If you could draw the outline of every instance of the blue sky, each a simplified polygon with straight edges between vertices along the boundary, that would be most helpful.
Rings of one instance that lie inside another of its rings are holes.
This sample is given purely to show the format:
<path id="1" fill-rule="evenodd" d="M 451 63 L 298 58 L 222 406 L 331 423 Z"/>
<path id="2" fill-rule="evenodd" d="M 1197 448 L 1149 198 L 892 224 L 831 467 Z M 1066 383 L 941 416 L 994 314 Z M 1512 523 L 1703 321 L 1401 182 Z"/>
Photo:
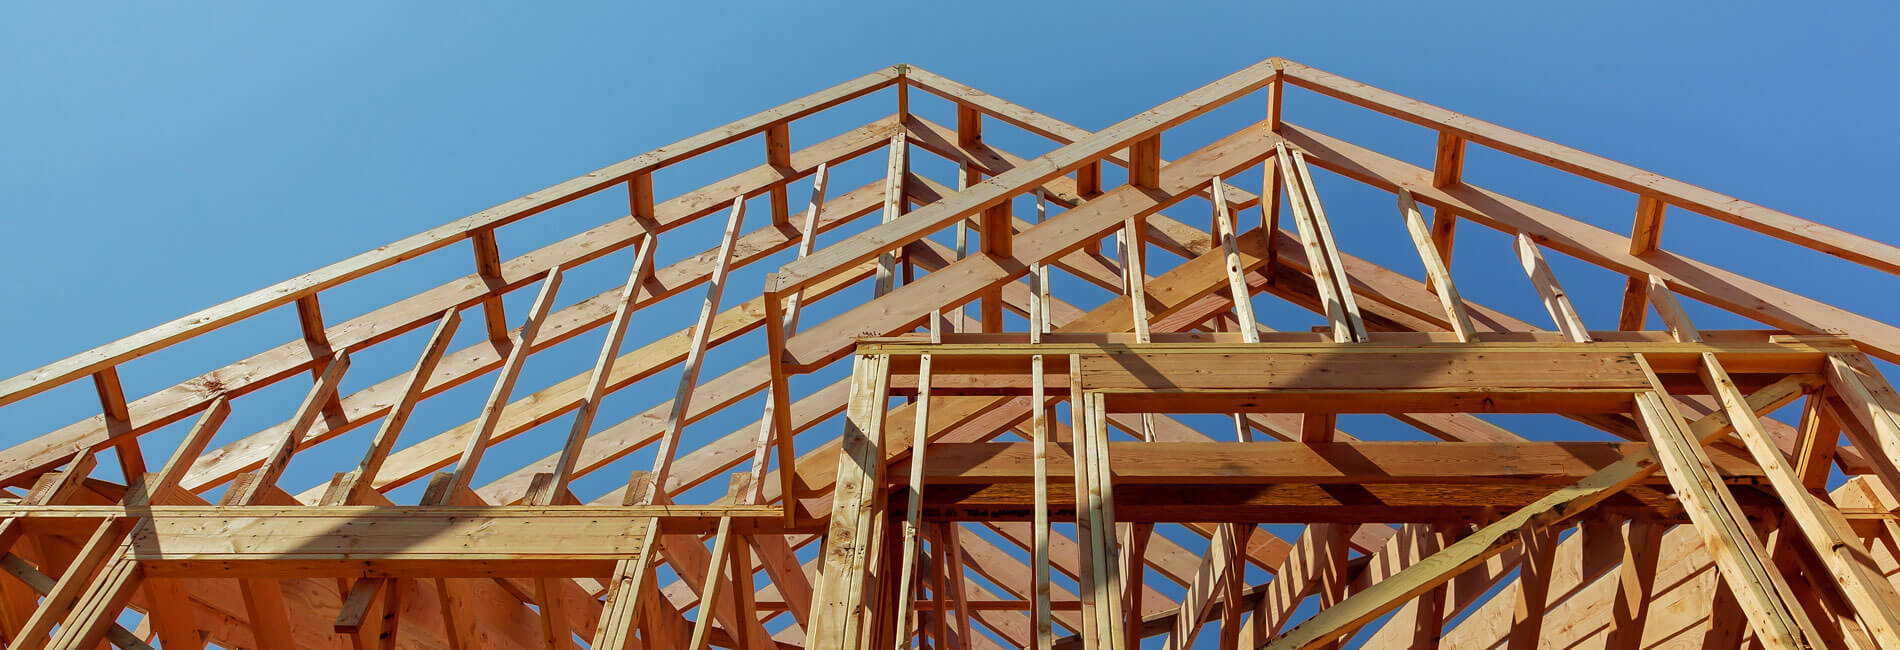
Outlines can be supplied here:
<path id="1" fill-rule="evenodd" d="M 1896 174 L 1896 8 L 1884 3 L 1843 3 L 1791 11 L 1786 3 L 1502 3 L 1465 6 L 1407 3 L 1111 3 L 1021 7 L 1003 3 L 962 4 L 754 5 L 707 3 L 346 3 L 335 5 L 192 3 L 165 5 L 10 3 L 0 11 L 0 197 L 0 276 L 0 376 L 10 376 L 890 64 L 910 62 L 1088 128 L 1100 128 L 1262 58 L 1278 55 L 1882 241 L 1900 241 L 1889 189 Z M 1894 280 L 1691 215 L 1673 213 L 1664 244 L 1894 323 L 1900 311 L 1882 299 Z M 1492 156 L 1473 154 L 1472 169 L 1498 187 L 1520 187 L 1591 223 L 1627 230 L 1630 199 Z M 1287 117 L 1406 157 L 1429 156 L 1430 134 L 1296 94 Z M 0 411 L 0 444 L 12 444 L 96 410 L 86 382 Z M 463 247 L 450 260 L 432 259 L 362 291 L 324 297 L 333 322 L 469 270 Z M 1507 257 L 1459 256 L 1453 273 L 1529 321 L 1544 323 L 1516 269 L 1484 266 Z M 233 357 L 210 343 L 127 369 L 128 394 L 143 395 Z M 519 252 L 615 215 L 566 216 L 519 226 L 503 251 Z M 279 314 L 223 333 L 246 354 L 294 337 L 294 320 Z M 1356 210 L 1390 210 L 1390 197 L 1362 197 L 1341 185 L 1333 219 L 1353 232 Z M 1397 221 L 1377 211 L 1383 234 L 1347 251 L 1396 261 Z M 411 334 L 390 358 L 365 364 L 364 382 L 396 373 L 423 341 Z M 625 263 L 616 261 L 565 292 L 571 301 L 619 282 Z M 1600 328 L 1614 323 L 1616 292 L 1599 291 L 1577 298 Z M 407 442 L 473 416 L 466 410 L 419 415 Z M 1468 226 L 1459 245 L 1503 251 L 1502 237 Z M 1190 129 L 1165 152 L 1177 156 L 1219 134 Z M 689 318 L 697 292 L 665 305 L 670 318 Z M 233 416 L 257 427 L 283 419 L 285 411 Z M 673 259 L 711 245 L 708 233 L 672 251 Z M 1568 259 L 1554 259 L 1561 275 L 1595 273 Z M 753 415 L 708 421 L 721 434 Z M 644 385 L 668 395 L 672 374 Z M 829 136 L 794 128 L 795 143 Z M 470 312 L 463 334 L 479 331 L 479 314 Z M 293 394 L 259 399 L 260 404 L 294 403 Z M 353 461 L 360 442 L 329 458 Z M 328 473 L 311 468 L 296 489 Z M 765 264 L 745 270 L 755 288 Z M 519 315 L 529 291 L 509 303 Z M 1748 326 L 1708 314 L 1718 326 Z"/>
<path id="2" fill-rule="evenodd" d="M 1880 3 L 1789 11 L 1785 4 L 1515 3 L 1465 7 L 1356 2 L 1351 10 L 1315 8 L 1325 3 L 1075 5 L 1038 7 L 978 3 L 962 13 L 918 2 L 821 7 L 711 3 L 571 3 L 556 9 L 529 3 L 344 3 L 338 6 L 183 3 L 164 5 L 16 3 L 0 10 L 0 135 L 0 189 L 7 197 L 0 250 L 0 306 L 24 317 L 0 321 L 0 340 L 34 342 L 0 350 L 0 375 L 16 373 L 894 62 L 911 62 L 1087 127 L 1098 128 L 1263 57 L 1281 55 L 1564 143 L 1886 241 L 1900 241 L 1882 189 L 1895 174 L 1892 70 L 1900 60 L 1894 7 Z"/>

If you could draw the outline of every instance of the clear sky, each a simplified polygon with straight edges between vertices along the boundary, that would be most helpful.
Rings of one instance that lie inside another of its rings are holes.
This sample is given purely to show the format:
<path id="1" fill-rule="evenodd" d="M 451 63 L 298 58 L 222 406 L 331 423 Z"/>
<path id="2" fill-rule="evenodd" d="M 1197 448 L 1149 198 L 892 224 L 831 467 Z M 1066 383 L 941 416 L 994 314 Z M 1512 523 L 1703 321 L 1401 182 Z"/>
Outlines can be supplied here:
<path id="1" fill-rule="evenodd" d="M 959 12 L 922 2 L 808 8 L 803 3 L 416 3 L 253 3 L 8 3 L 0 12 L 0 120 L 1 270 L 0 339 L 0 376 L 23 371 L 891 63 L 912 62 L 1086 127 L 1098 128 L 1267 56 L 1280 55 L 1883 241 L 1900 241 L 1888 192 L 1896 168 L 1896 11 L 1890 3 L 1827 3 L 1794 11 L 1785 3 L 1497 3 L 1487 6 L 1428 3 L 1210 3 L 962 4 Z"/>
<path id="2" fill-rule="evenodd" d="M 1099 128 L 1268 56 L 1279 55 L 1549 139 L 1886 242 L 1900 242 L 1891 189 L 1896 173 L 1900 9 L 1889 3 L 1548 3 L 1067 3 L 1060 5 L 882 3 L 819 7 L 800 3 L 6 3 L 0 12 L 0 278 L 0 377 L 30 369 L 887 65 L 910 62 L 1088 128 Z M 1891 278 L 1815 256 L 1777 257 L 1791 248 L 1695 216 L 1676 216 L 1664 243 L 1895 323 Z M 54 408 L 0 410 L 0 446 L 70 421 L 69 408 L 97 408 L 82 382 L 51 397 Z M 135 398 L 231 357 L 204 348 L 205 358 L 174 358 L 125 380 Z M 1625 199 L 1570 198 L 1581 219 L 1626 231 L 1631 214 Z M 1359 125 L 1340 105 L 1290 103 L 1288 118 L 1323 125 Z M 288 317 L 239 335 L 261 345 L 287 341 L 296 331 Z M 402 294 L 339 296 L 336 316 L 349 317 Z M 1614 322 L 1615 294 L 1579 298 L 1604 329 Z M 1498 163 L 1499 185 L 1546 183 L 1543 176 Z M 1460 261 L 1461 282 L 1489 282 L 1484 268 Z M 1493 274 L 1529 300 L 1515 268 Z M 549 238 L 578 229 L 563 221 L 545 226 Z M 1402 146 L 1429 154 L 1429 134 Z M 1399 232 L 1388 211 L 1376 223 Z"/>

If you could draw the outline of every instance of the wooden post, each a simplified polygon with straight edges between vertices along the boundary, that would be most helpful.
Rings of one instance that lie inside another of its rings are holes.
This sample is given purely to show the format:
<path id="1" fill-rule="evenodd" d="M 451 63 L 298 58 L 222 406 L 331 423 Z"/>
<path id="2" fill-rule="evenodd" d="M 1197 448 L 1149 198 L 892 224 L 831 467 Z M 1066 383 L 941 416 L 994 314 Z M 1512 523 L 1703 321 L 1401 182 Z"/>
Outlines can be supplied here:
<path id="1" fill-rule="evenodd" d="M 600 650 L 623 650 L 636 647 L 634 638 L 641 609 L 642 594 L 651 587 L 653 558 L 651 557 L 660 526 L 658 520 L 649 520 L 640 533 L 639 551 L 635 556 L 621 560 L 616 565 L 594 639 L 594 647 Z"/>
<path id="2" fill-rule="evenodd" d="M 905 130 L 898 129 L 890 139 L 888 161 L 884 184 L 883 223 L 889 223 L 902 215 L 907 205 L 905 198 L 905 180 L 909 174 L 908 147 Z M 894 275 L 897 252 L 887 251 L 879 256 L 874 296 L 880 297 L 890 292 L 894 285 Z"/>
<path id="3" fill-rule="evenodd" d="M 791 170 L 791 149 L 789 137 L 789 122 L 778 122 L 765 132 L 765 143 L 767 164 L 783 175 Z M 772 187 L 769 198 L 771 207 L 772 221 L 773 225 L 785 225 L 789 220 L 788 192 L 785 185 L 777 184 Z"/>
<path id="4" fill-rule="evenodd" d="M 863 621 L 859 611 L 868 591 L 874 591 L 870 583 L 871 551 L 878 543 L 872 530 L 884 513 L 881 501 L 883 419 L 889 392 L 889 356 L 855 356 L 852 383 L 852 393 L 844 439 L 845 454 L 840 454 L 830 529 L 821 563 L 823 570 L 815 591 L 807 643 L 814 650 L 840 650 L 857 646 Z"/>
<path id="5" fill-rule="evenodd" d="M 482 302 L 486 331 L 490 340 L 499 343 L 507 341 L 509 330 L 501 296 L 497 290 L 506 285 L 502 275 L 501 260 L 493 228 L 478 230 L 471 234 L 470 241 L 473 249 L 477 274 L 488 287 L 491 292 Z"/>

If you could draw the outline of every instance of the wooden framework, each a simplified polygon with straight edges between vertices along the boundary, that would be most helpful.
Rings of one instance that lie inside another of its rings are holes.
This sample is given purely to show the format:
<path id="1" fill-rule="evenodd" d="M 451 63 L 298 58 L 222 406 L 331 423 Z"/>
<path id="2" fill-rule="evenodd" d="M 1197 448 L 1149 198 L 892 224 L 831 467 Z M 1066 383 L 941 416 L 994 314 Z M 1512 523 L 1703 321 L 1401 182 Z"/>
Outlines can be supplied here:
<path id="1" fill-rule="evenodd" d="M 0 452 L 0 638 L 11 648 L 737 648 L 1132 650 L 1154 635 L 1168 648 L 1707 647 L 1900 648 L 1900 400 L 1880 366 L 1900 359 L 1900 329 L 1667 249 L 1664 213 L 1701 215 L 1849 262 L 1872 283 L 1900 271 L 1899 249 L 1274 57 L 1092 133 L 911 65 L 890 67 L 1 382 L 0 409 L 90 377 L 100 409 Z M 1626 236 L 1508 196 L 1462 166 L 1476 145 L 1634 194 L 1634 227 Z M 124 388 L 144 357 L 274 312 L 295 312 L 289 340 L 135 399 Z M 1296 88 L 1424 127 L 1437 134 L 1429 169 L 1286 121 Z M 465 240 L 473 247 L 473 271 L 346 320 L 326 320 L 321 294 Z M 1516 303 L 1537 325 L 1459 293 L 1450 264 L 1460 221 L 1503 232 L 1506 247 L 1457 247 L 1459 260 L 1526 276 Z M 599 210 L 581 198 L 625 188 L 628 212 L 535 250 L 505 257 L 506 227 L 543 212 Z M 665 168 L 747 139 L 764 142 L 764 161 L 701 188 L 667 186 Z M 1262 119 L 1165 161 L 1160 142 L 1175 127 L 1253 101 Z M 833 107 L 894 96 L 897 112 L 840 134 L 792 139 L 794 122 Z M 1328 214 L 1322 196 L 1342 177 L 1396 196 L 1395 216 Z M 1389 229 L 1420 258 L 1415 277 L 1351 255 L 1349 243 L 1367 229 Z M 575 339 L 598 355 L 538 386 L 523 368 Z M 561 298 L 563 275 L 595 262 L 627 281 L 599 295 Z M 1053 143 L 1031 158 L 988 144 L 985 128 L 1017 128 Z M 422 404 L 464 385 L 490 386 L 478 408 L 447 416 Z M 1681 299 L 1762 324 L 1766 329 L 1700 330 Z M 396 377 L 351 378 L 352 358 L 400 358 Z M 691 246 L 668 233 L 715 214 L 720 239 Z M 1558 276 L 1557 256 L 1620 275 L 1620 284 Z M 1603 316 L 1578 309 L 1578 295 L 1621 296 L 1615 330 Z M 296 462 L 338 451 L 361 462 L 314 472 Z M 1510 430 L 1490 414 L 1526 414 L 1557 426 Z M 1206 229 L 1172 216 L 1204 200 L 1212 207 Z M 957 179 L 929 178 L 918 156 L 947 159 Z M 281 424 L 225 431 L 233 412 Z M 764 276 L 759 296 L 726 295 L 728 286 Z M 627 389 L 664 373 L 673 393 Z M 504 299 L 532 287 L 533 303 L 518 313 Z M 455 334 L 478 305 L 479 336 Z M 1368 414 L 1386 429 L 1356 437 Z"/>

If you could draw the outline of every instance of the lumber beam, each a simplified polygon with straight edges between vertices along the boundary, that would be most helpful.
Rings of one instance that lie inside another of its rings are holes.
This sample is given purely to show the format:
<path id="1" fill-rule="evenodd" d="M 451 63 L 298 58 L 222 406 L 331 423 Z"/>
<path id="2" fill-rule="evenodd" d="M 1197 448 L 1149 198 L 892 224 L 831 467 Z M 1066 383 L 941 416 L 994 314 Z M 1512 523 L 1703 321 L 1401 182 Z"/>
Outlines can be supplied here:
<path id="1" fill-rule="evenodd" d="M 1787 509 L 1784 520 L 1793 522 L 1853 608 L 1867 633 L 1883 645 L 1900 645 L 1900 597 L 1839 511 L 1812 493 L 1809 480 L 1802 477 L 1746 403 L 1746 399 L 1716 355 L 1704 354 L 1697 374 L 1709 392 L 1717 397 L 1733 423 L 1737 434 L 1754 459 L 1763 469 L 1768 481 Z M 1658 278 L 1650 278 L 1648 296 L 1662 319 L 1679 338 L 1698 341 L 1701 336 L 1665 284 Z"/>
<path id="2" fill-rule="evenodd" d="M 1387 441 L 1230 443 L 1229 442 L 1106 442 L 1111 472 L 1118 485 L 1168 484 L 1245 485 L 1316 483 L 1349 485 L 1438 483 L 1479 485 L 1488 483 L 1567 484 L 1621 460 L 1648 456 L 1648 444 L 1631 442 L 1393 442 Z M 1028 442 L 933 442 L 921 478 L 914 475 L 916 465 L 892 467 L 893 481 L 920 480 L 931 485 L 977 485 L 1032 482 L 1033 450 Z M 1723 455 L 1718 466 L 1723 479 L 1742 484 L 1763 480 L 1763 470 L 1749 461 Z M 1053 443 L 1046 452 L 1050 479 L 1073 479 L 1074 443 Z"/>
<path id="3" fill-rule="evenodd" d="M 1689 433 L 1673 402 L 1657 381 L 1657 389 L 1637 396 L 1638 422 L 1656 450 L 1657 459 L 1682 500 L 1684 508 L 1700 534 L 1758 639 L 1771 648 L 1801 648 L 1820 642 L 1813 624 L 1794 598 L 1784 578 L 1768 564 L 1762 542 L 1744 516 L 1731 493 L 1711 477 L 1715 472 L 1700 441 Z"/>
<path id="4" fill-rule="evenodd" d="M 1518 530 L 1557 524 L 1662 469 L 1654 459 L 1625 459 L 1596 472 L 1582 480 L 1558 490 L 1483 527 L 1441 551 L 1375 582 L 1284 634 L 1265 641 L 1258 646 L 1275 650 L 1312 647 L 1333 640 L 1352 631 L 1515 545 Z M 1802 392 L 1801 381 L 1784 381 L 1749 397 L 1749 404 L 1758 411 L 1770 411 L 1786 404 Z M 1686 427 L 1693 439 L 1707 441 L 1728 433 L 1733 428 L 1724 413 L 1701 418 Z M 1655 426 L 1676 426 L 1672 420 L 1658 419 Z"/>
<path id="5" fill-rule="evenodd" d="M 1336 244 L 1303 156 L 1290 150 L 1282 144 L 1276 145 L 1275 159 L 1282 175 L 1286 180 L 1286 189 L 1297 229 L 1324 307 L 1324 312 L 1332 326 L 1333 340 L 1339 342 L 1354 342 L 1366 340 L 1365 328 L 1350 286 L 1346 281 Z"/>
<path id="6" fill-rule="evenodd" d="M 875 530 L 882 517 L 881 488 L 884 463 L 885 408 L 888 398 L 888 357 L 854 357 L 852 381 L 852 394 L 843 441 L 846 453 L 838 455 L 836 489 L 820 578 L 815 587 L 807 646 L 822 649 L 855 647 L 859 628 L 866 624 L 859 608 L 875 585 L 870 583 L 868 556 L 875 543 Z"/>
<path id="7" fill-rule="evenodd" d="M 57 584 L 56 580 L 43 573 L 29 562 L 19 556 L 9 553 L 0 557 L 0 569 L 17 578 L 31 590 L 43 596 L 51 594 Z M 150 650 L 150 646 L 138 635 L 115 623 L 110 623 L 105 632 L 105 638 L 113 644 L 123 650 Z M 190 648 L 194 642 L 201 648 L 204 643 L 193 629 L 190 637 L 181 638 L 165 636 L 161 628 L 158 633 L 162 642 L 176 638 L 180 641 L 175 647 Z"/>

